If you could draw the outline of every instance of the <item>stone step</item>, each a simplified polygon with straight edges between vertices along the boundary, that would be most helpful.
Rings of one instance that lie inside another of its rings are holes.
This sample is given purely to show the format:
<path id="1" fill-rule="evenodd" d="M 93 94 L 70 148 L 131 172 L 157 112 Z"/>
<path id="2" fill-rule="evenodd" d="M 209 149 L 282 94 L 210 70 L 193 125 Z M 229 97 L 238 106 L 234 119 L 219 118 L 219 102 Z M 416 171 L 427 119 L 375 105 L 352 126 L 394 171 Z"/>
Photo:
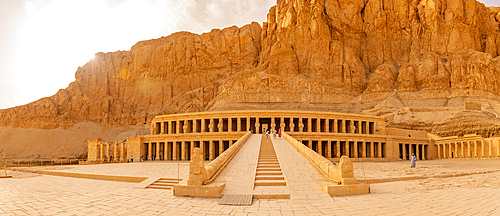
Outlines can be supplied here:
<path id="1" fill-rule="evenodd" d="M 258 166 L 257 171 L 257 172 L 262 171 L 281 171 L 281 168 L 259 168 Z"/>
<path id="2" fill-rule="evenodd" d="M 172 180 L 160 180 L 162 179 L 158 180 L 154 183 L 163 183 L 178 184 L 179 182 L 180 181 Z"/>
<path id="3" fill-rule="evenodd" d="M 265 168 L 272 167 L 280 167 L 280 165 L 278 164 L 258 164 L 257 167 L 260 168 L 258 167 L 263 168 L 264 168 L 267 167 Z"/>
<path id="4" fill-rule="evenodd" d="M 157 189 L 165 189 L 170 190 L 174 187 L 172 186 L 161 186 L 151 185 L 146 188 Z"/>
<path id="5" fill-rule="evenodd" d="M 284 176 L 280 175 L 256 175 L 255 179 L 258 180 L 284 180 Z"/>
<path id="6" fill-rule="evenodd" d="M 172 186 L 179 184 L 177 183 L 166 183 L 160 182 L 156 182 L 150 185 L 159 186 L 165 186 L 174 187 Z"/>
<path id="7" fill-rule="evenodd" d="M 290 199 L 290 194 L 254 194 L 253 197 L 253 199 Z"/>
<path id="8" fill-rule="evenodd" d="M 254 185 L 257 186 L 286 186 L 286 182 L 283 180 L 255 180 Z"/>
<path id="9" fill-rule="evenodd" d="M 257 170 L 256 175 L 282 175 L 284 174 L 280 171 L 258 171 Z"/>

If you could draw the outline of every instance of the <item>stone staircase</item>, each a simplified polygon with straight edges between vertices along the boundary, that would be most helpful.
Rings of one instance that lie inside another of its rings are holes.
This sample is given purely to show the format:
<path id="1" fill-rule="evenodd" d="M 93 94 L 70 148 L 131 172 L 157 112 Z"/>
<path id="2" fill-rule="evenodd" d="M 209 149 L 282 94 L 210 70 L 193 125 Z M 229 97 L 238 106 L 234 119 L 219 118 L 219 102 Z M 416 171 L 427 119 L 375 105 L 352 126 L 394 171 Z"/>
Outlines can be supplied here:
<path id="1" fill-rule="evenodd" d="M 178 184 L 182 179 L 163 178 L 162 178 L 160 178 L 154 182 L 146 187 L 146 188 L 159 189 L 165 189 L 170 190 L 174 187 L 173 186 Z"/>
<path id="2" fill-rule="evenodd" d="M 271 135 L 266 142 L 265 135 L 263 135 L 256 170 L 254 185 L 254 198 L 289 198 L 289 193 L 282 193 L 287 190 L 286 186 L 286 182 L 277 157 L 273 145 L 271 141 Z"/>

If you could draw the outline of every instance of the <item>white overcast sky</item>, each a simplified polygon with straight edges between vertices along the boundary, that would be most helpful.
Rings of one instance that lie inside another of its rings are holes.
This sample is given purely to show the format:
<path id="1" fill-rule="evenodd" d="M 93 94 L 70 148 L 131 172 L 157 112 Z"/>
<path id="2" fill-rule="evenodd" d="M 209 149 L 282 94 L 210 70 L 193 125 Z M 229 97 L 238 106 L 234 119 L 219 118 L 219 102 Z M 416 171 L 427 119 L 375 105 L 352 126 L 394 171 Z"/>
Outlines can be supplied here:
<path id="1" fill-rule="evenodd" d="M 21 105 L 55 94 L 59 89 L 67 87 L 70 82 L 74 81 L 74 74 L 77 68 L 90 60 L 96 52 L 111 52 L 121 50 L 129 50 L 136 42 L 166 36 L 178 31 L 188 31 L 196 33 L 207 32 L 214 28 L 223 28 L 234 25 L 240 27 L 253 21 L 264 22 L 269 8 L 276 4 L 276 0 L 0 0 L 0 109 Z M 487 5 L 500 7 L 500 0 L 479 0 Z"/>

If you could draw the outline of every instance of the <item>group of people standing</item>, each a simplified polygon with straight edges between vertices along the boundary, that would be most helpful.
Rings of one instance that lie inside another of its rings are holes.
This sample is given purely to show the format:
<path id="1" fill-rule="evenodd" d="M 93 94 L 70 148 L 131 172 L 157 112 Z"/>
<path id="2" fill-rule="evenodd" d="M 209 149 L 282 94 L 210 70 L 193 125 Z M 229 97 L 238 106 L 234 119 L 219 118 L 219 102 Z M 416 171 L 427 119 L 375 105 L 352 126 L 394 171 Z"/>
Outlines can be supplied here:
<path id="1" fill-rule="evenodd" d="M 278 135 L 278 138 L 281 138 L 281 129 L 278 130 L 278 132 L 275 128 L 272 132 L 273 136 L 273 138 L 276 138 L 276 135 Z M 266 139 L 267 141 L 270 133 L 270 129 L 266 129 L 265 134 L 266 132 Z"/>

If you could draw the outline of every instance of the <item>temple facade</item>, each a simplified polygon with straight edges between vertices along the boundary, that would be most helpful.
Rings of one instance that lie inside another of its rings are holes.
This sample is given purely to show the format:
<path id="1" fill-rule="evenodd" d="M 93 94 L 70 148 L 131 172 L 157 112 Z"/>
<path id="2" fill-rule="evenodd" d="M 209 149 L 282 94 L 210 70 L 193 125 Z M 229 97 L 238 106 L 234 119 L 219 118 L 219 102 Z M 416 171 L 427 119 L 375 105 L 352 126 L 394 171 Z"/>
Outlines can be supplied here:
<path id="1" fill-rule="evenodd" d="M 167 161 L 190 160 L 194 147 L 200 147 L 205 160 L 212 160 L 227 149 L 247 132 L 262 134 L 268 129 L 270 130 L 269 139 L 279 139 L 278 135 L 274 138 L 271 131 L 283 131 L 318 153 L 332 161 L 339 160 L 342 155 L 346 155 L 354 161 L 383 161 L 408 160 L 413 152 L 419 160 L 444 158 L 498 156 L 498 138 L 486 140 L 477 135 L 464 137 L 439 138 L 434 135 L 421 131 L 408 130 L 386 127 L 383 117 L 341 113 L 291 110 L 240 110 L 236 111 L 220 111 L 189 113 L 158 116 L 151 121 L 150 134 L 126 139 L 126 142 L 116 142 L 112 143 L 99 140 L 88 141 L 88 162 L 110 161 L 114 162 L 155 160 Z"/>

